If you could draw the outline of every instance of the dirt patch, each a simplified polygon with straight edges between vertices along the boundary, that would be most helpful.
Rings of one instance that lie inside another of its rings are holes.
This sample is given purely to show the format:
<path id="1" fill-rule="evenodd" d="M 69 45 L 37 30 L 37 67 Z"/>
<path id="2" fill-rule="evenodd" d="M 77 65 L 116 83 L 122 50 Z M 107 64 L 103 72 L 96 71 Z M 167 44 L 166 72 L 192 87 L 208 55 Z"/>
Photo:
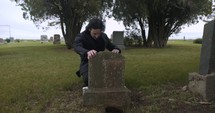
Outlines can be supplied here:
<path id="1" fill-rule="evenodd" d="M 188 91 L 185 91 L 181 90 L 181 87 L 173 86 L 168 86 L 170 85 L 167 86 L 157 87 L 152 87 L 145 89 L 139 90 L 135 89 L 131 89 L 132 93 L 131 100 L 132 100 L 131 105 L 127 113 L 215 113 L 215 105 L 213 102 L 209 103 L 201 103 L 201 97 L 193 94 Z M 89 107 L 85 107 L 83 106 L 82 93 L 82 88 L 80 84 L 77 84 L 66 90 L 62 90 L 62 96 L 59 96 L 59 98 L 56 98 L 50 101 L 42 112 L 45 113 L 94 113 L 96 112 L 96 108 Z M 150 89 L 153 88 L 153 90 L 147 90 Z"/>

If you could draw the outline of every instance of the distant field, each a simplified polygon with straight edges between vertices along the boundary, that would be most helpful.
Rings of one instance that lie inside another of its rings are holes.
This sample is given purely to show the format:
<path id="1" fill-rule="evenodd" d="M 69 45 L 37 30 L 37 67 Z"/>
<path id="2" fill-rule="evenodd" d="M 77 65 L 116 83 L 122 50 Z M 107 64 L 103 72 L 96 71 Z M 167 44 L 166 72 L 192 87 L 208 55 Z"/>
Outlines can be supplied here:
<path id="1" fill-rule="evenodd" d="M 26 112 L 38 113 L 42 111 L 47 104 L 52 102 L 52 99 L 65 95 L 65 92 L 70 89 L 74 85 L 82 85 L 81 82 L 83 80 L 76 77 L 75 73 L 79 66 L 80 60 L 78 55 L 72 50 L 67 50 L 65 45 L 54 45 L 50 43 L 42 43 L 36 42 L 31 42 L 11 43 L 0 46 L 0 113 L 13 113 L 18 112 L 22 113 Z M 199 66 L 200 48 L 201 46 L 197 44 L 193 44 L 192 41 L 169 41 L 167 48 L 158 49 L 152 48 L 148 49 L 142 48 L 129 48 L 122 51 L 122 55 L 125 56 L 126 64 L 125 77 L 126 85 L 130 88 L 145 89 L 146 87 L 163 85 L 168 84 L 185 85 L 188 81 L 188 72 L 197 72 Z"/>

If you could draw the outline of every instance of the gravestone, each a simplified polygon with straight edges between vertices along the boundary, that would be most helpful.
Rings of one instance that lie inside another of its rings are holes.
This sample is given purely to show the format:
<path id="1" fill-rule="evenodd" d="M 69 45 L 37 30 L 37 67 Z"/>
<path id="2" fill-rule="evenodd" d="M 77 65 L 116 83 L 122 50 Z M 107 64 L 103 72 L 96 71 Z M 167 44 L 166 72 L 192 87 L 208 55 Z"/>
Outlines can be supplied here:
<path id="1" fill-rule="evenodd" d="M 114 108 L 118 109 L 122 111 L 126 111 L 126 109 L 130 104 L 130 90 L 127 89 L 124 82 L 124 75 L 125 63 L 124 58 L 122 55 L 114 53 L 108 52 L 99 52 L 96 56 L 89 60 L 89 72 L 88 70 L 89 76 L 89 82 L 88 89 L 84 89 L 83 92 L 83 104 L 86 106 L 90 106 L 99 107 L 104 110 L 110 108 Z"/>
<path id="2" fill-rule="evenodd" d="M 48 41 L 48 36 L 46 35 L 41 35 L 41 43 L 49 42 Z"/>
<path id="3" fill-rule="evenodd" d="M 215 99 L 215 21 L 213 20 L 204 25 L 204 29 L 202 46 L 201 50 L 200 61 L 199 73 L 194 72 L 189 74 L 189 84 L 188 86 L 191 92 L 198 93 L 204 97 L 202 98 L 206 101 L 214 101 Z"/>
<path id="4" fill-rule="evenodd" d="M 206 24 L 205 23 L 204 30 L 203 39 L 201 51 L 200 62 L 200 68 L 199 73 L 202 75 L 208 74 L 214 72 L 215 72 L 215 25 L 214 21 L 212 21 L 210 22 Z"/>
<path id="5" fill-rule="evenodd" d="M 65 38 L 63 37 L 61 37 L 61 41 L 64 42 L 65 42 Z"/>
<path id="6" fill-rule="evenodd" d="M 53 40 L 53 37 L 50 37 L 50 42 L 53 42 L 54 38 Z"/>
<path id="7" fill-rule="evenodd" d="M 14 42 L 14 37 L 10 37 L 9 40 L 10 38 L 10 42 Z"/>
<path id="8" fill-rule="evenodd" d="M 55 34 L 54 37 L 53 45 L 54 44 L 60 44 L 61 43 L 60 36 L 59 34 Z"/>
<path id="9" fill-rule="evenodd" d="M 4 42 L 3 38 L 0 38 L 0 44 L 4 44 Z"/>
<path id="10" fill-rule="evenodd" d="M 124 42 L 124 32 L 122 31 L 114 31 L 112 35 L 113 43 L 121 49 L 125 49 Z"/>

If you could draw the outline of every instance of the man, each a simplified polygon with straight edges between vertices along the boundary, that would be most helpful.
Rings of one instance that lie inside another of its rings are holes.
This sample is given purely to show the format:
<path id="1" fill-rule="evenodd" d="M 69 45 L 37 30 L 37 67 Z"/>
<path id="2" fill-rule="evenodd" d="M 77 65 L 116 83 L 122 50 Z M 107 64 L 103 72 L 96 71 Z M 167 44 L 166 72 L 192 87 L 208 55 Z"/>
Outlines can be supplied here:
<path id="1" fill-rule="evenodd" d="M 87 86 L 88 86 L 88 60 L 96 55 L 98 51 L 103 51 L 106 49 L 113 52 L 114 53 L 120 53 L 121 51 L 118 47 L 111 43 L 109 39 L 105 33 L 104 34 L 105 27 L 104 23 L 99 19 L 98 18 L 94 18 L 90 20 L 88 25 L 86 26 L 85 31 L 84 31 L 76 36 L 74 44 L 74 50 L 79 54 L 81 59 L 80 70 L 75 73 L 80 77 L 82 74 L 84 82 L 84 87 Z"/>

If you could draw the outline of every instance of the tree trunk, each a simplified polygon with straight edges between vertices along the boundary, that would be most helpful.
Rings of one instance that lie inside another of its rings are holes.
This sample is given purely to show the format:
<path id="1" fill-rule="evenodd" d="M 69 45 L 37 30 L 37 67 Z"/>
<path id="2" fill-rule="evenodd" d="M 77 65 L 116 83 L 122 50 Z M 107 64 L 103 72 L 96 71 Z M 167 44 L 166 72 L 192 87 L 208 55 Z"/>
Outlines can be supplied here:
<path id="1" fill-rule="evenodd" d="M 153 46 L 153 34 L 152 31 L 153 33 L 152 28 L 152 26 L 149 21 L 149 27 L 148 34 L 147 43 L 147 47 L 150 48 Z"/>
<path id="2" fill-rule="evenodd" d="M 71 20 L 67 20 L 66 25 L 66 33 L 65 42 L 68 49 L 74 48 L 73 47 L 74 41 L 77 34 L 80 33 L 81 28 L 82 26 L 82 22 L 78 21 L 78 17 L 73 16 L 73 17 L 69 19 Z"/>
<path id="3" fill-rule="evenodd" d="M 166 34 L 169 34 L 170 31 L 167 31 L 165 28 L 165 18 L 163 14 L 158 11 L 157 13 L 152 11 L 151 13 L 150 11 L 150 14 L 148 18 L 149 30 L 148 37 L 149 35 L 147 42 L 148 40 L 149 47 L 162 48 L 166 46 L 168 38 Z M 158 18 L 160 19 L 157 19 Z"/>
<path id="4" fill-rule="evenodd" d="M 73 5 L 72 1 L 66 0 L 62 0 L 60 1 L 62 8 L 61 16 L 62 14 L 61 21 L 61 27 L 62 31 L 65 41 L 66 47 L 69 49 L 73 48 L 73 44 L 76 36 L 80 31 L 83 23 L 83 21 L 81 21 L 81 19 L 82 17 L 78 14 L 74 10 L 72 6 Z M 65 28 L 64 26 L 65 24 Z"/>
<path id="5" fill-rule="evenodd" d="M 147 43 L 145 31 L 144 25 L 143 21 L 144 22 L 141 17 L 139 18 L 138 19 L 138 20 L 141 30 L 143 42 L 143 46 L 148 47 L 148 44 Z"/>
<path id="6" fill-rule="evenodd" d="M 155 18 L 153 15 L 150 15 L 148 19 L 149 23 L 149 28 L 148 37 L 147 44 L 148 42 L 148 47 L 157 47 L 158 41 L 157 43 L 158 39 L 157 41 L 157 37 L 156 33 L 157 35 L 157 30 Z"/>

